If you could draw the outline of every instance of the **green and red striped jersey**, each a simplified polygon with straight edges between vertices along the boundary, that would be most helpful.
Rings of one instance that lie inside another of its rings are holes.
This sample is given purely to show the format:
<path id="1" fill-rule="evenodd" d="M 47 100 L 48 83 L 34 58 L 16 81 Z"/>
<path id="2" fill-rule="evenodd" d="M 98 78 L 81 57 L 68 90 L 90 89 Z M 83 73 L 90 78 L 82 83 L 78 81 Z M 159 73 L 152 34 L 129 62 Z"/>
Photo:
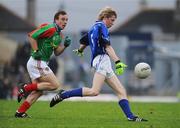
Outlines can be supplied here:
<path id="1" fill-rule="evenodd" d="M 57 32 L 56 29 L 55 24 L 43 24 L 41 25 L 35 30 L 29 33 L 29 37 L 30 36 L 37 41 L 38 49 L 43 55 L 41 58 L 41 60 L 45 61 L 49 61 L 50 58 L 55 48 L 57 48 L 61 42 L 63 37 L 62 33 Z M 31 52 L 31 56 L 33 57 L 33 55 Z"/>

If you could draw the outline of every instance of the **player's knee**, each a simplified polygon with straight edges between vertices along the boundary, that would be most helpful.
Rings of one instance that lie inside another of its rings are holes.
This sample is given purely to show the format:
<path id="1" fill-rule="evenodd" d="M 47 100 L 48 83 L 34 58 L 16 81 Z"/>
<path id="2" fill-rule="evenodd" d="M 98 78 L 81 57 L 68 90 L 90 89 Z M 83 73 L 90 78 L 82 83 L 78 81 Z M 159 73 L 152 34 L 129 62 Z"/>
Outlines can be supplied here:
<path id="1" fill-rule="evenodd" d="M 91 90 L 91 94 L 92 96 L 96 96 L 99 95 L 99 91 L 95 90 Z"/>
<path id="2" fill-rule="evenodd" d="M 126 90 L 123 88 L 121 88 L 117 93 L 118 97 L 123 98 L 127 98 Z"/>
<path id="3" fill-rule="evenodd" d="M 55 83 L 57 84 L 52 84 L 51 89 L 51 90 L 55 90 L 59 88 L 60 86 L 60 84 Z"/>
<path id="4" fill-rule="evenodd" d="M 126 96 L 126 91 L 124 87 L 122 90 L 122 95 L 125 96 Z"/>

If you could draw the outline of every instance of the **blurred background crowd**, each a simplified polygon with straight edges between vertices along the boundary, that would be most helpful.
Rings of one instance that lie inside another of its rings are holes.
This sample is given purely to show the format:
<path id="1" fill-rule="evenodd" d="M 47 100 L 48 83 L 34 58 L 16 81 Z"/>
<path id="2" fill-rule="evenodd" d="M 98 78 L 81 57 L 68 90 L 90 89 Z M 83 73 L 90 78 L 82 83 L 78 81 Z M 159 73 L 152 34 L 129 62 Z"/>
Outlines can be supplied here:
<path id="1" fill-rule="evenodd" d="M 72 38 L 72 44 L 63 55 L 58 57 L 52 56 L 49 65 L 62 84 L 62 88 L 66 89 L 84 86 L 91 86 L 92 77 L 92 73 L 90 65 L 90 52 L 87 48 L 84 58 L 80 58 L 74 55 L 73 54 L 72 50 L 78 47 L 79 40 L 82 34 L 87 31 L 90 26 L 96 19 L 99 9 L 107 5 L 117 9 L 118 17 L 115 27 L 110 30 L 111 38 L 111 43 L 117 53 L 128 66 L 125 74 L 119 77 L 130 95 L 162 95 L 175 96 L 179 93 L 180 87 L 180 0 L 113 0 L 109 1 L 103 0 L 87 0 L 88 4 L 84 4 L 84 0 L 56 0 L 57 4 L 51 1 L 45 0 L 1 0 L 0 3 L 0 99 L 7 99 L 16 98 L 18 89 L 18 83 L 26 82 L 30 82 L 26 67 L 26 63 L 30 56 L 30 45 L 27 39 L 27 33 L 31 31 L 41 24 L 41 23 L 48 22 L 52 23 L 53 16 L 56 11 L 62 9 L 67 11 L 69 15 L 69 22 L 64 33 Z M 135 77 L 133 71 L 135 65 L 140 62 L 145 62 L 149 63 L 152 69 L 152 75 L 146 79 L 142 80 Z M 108 86 L 104 86 L 101 93 L 112 93 L 112 90 Z"/>

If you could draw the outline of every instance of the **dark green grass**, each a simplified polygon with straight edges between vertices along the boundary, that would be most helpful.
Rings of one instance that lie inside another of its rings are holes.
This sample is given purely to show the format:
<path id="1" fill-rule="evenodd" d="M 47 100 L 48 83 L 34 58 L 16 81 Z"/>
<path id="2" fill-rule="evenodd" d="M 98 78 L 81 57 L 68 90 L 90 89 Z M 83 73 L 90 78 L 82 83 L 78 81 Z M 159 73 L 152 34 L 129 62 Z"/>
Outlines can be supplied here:
<path id="1" fill-rule="evenodd" d="M 26 119 L 20 119 L 14 118 L 14 114 L 17 108 L 20 104 L 15 101 L 10 101 L 0 100 L 0 128 L 180 128 L 180 103 L 131 103 L 131 105 L 133 112 L 149 120 L 148 122 L 131 122 L 127 121 L 127 120 L 116 102 L 63 102 L 52 108 L 49 108 L 49 102 L 36 102 L 28 112 L 28 114 L 32 116 L 32 118 Z"/>

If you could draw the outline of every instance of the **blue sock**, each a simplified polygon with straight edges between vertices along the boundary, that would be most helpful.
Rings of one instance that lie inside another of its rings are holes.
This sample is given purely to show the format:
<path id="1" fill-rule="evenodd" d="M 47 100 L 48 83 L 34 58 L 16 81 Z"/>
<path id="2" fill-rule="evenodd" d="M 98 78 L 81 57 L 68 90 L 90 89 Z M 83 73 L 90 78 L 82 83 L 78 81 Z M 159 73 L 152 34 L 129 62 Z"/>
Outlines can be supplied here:
<path id="1" fill-rule="evenodd" d="M 66 99 L 67 98 L 74 97 L 78 96 L 76 97 L 82 97 L 82 88 L 79 88 L 75 89 L 63 92 L 61 95 L 61 98 Z"/>
<path id="2" fill-rule="evenodd" d="M 121 108 L 126 116 L 128 118 L 132 119 L 134 116 L 130 109 L 129 103 L 127 99 L 123 99 L 119 101 L 119 104 Z"/>

